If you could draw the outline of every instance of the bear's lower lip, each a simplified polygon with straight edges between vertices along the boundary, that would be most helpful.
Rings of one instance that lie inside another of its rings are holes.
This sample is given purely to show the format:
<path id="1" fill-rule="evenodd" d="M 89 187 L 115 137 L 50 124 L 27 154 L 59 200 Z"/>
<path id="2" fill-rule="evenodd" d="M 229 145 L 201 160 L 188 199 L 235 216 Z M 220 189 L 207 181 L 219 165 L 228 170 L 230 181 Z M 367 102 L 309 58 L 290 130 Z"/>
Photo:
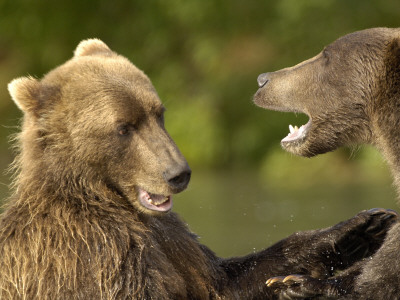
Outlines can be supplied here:
<path id="1" fill-rule="evenodd" d="M 140 204 L 144 207 L 150 210 L 161 212 L 166 212 L 170 210 L 171 210 L 173 204 L 172 197 L 171 195 L 164 196 L 164 195 L 153 194 L 146 191 L 144 189 L 138 188 L 138 196 Z"/>

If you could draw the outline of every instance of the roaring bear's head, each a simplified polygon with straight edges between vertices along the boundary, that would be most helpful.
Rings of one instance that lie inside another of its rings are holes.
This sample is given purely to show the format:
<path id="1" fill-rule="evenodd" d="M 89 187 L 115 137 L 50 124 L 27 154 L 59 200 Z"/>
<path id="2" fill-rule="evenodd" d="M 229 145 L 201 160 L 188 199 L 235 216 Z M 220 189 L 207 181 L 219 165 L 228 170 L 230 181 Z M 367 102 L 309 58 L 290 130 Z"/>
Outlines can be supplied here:
<path id="1" fill-rule="evenodd" d="M 316 56 L 297 65 L 274 72 L 261 74 L 258 78 L 259 89 L 254 97 L 254 101 L 258 106 L 274 110 L 308 114 L 309 122 L 299 128 L 290 125 L 290 133 L 281 142 L 282 147 L 288 151 L 298 155 L 309 157 L 336 149 L 341 146 L 363 143 L 374 143 L 373 126 L 382 117 L 379 110 L 389 112 L 393 109 L 385 106 L 385 102 L 393 98 L 390 94 L 399 94 L 400 60 L 399 47 L 400 29 L 376 28 L 352 33 L 340 38 L 326 47 Z"/>

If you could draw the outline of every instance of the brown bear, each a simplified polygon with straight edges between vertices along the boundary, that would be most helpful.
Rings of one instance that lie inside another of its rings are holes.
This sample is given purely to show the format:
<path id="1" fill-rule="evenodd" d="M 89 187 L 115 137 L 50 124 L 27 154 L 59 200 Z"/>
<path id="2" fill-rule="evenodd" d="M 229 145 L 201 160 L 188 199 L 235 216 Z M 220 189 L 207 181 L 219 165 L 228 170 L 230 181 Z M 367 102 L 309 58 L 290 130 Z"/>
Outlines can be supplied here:
<path id="1" fill-rule="evenodd" d="M 308 123 L 298 128 L 290 127 L 290 133 L 281 142 L 282 147 L 291 153 L 308 157 L 334 150 L 341 146 L 365 143 L 375 145 L 381 151 L 391 167 L 395 183 L 400 193 L 400 29 L 376 28 L 352 33 L 340 38 L 326 47 L 318 55 L 295 66 L 270 73 L 261 74 L 258 78 L 259 89 L 255 95 L 254 102 L 259 106 L 273 110 L 304 113 L 310 117 Z M 324 280 L 320 280 L 305 276 L 292 276 L 270 279 L 268 283 L 282 292 L 281 296 L 287 299 L 296 299 L 304 297 L 321 296 L 351 299 L 400 299 L 400 224 L 395 224 L 389 233 L 383 245 L 372 258 L 348 270 L 340 276 Z"/>
<path id="2" fill-rule="evenodd" d="M 362 258 L 373 254 L 380 246 L 387 231 L 398 219 L 395 213 L 379 209 L 362 212 L 353 218 L 326 229 L 297 233 L 260 252 L 228 259 L 219 258 L 205 246 L 200 244 L 195 236 L 172 210 L 172 194 L 183 191 L 188 184 L 191 172 L 186 161 L 164 128 L 164 108 L 148 77 L 125 58 L 112 51 L 101 40 L 91 39 L 79 43 L 72 59 L 51 71 L 40 80 L 30 77 L 16 79 L 9 84 L 10 95 L 24 114 L 21 133 L 17 137 L 18 154 L 14 164 L 15 175 L 12 194 L 0 220 L 0 299 L 273 299 L 272 290 L 264 284 L 265 278 L 283 274 L 297 273 L 318 276 L 331 276 L 333 270 L 346 268 Z"/>

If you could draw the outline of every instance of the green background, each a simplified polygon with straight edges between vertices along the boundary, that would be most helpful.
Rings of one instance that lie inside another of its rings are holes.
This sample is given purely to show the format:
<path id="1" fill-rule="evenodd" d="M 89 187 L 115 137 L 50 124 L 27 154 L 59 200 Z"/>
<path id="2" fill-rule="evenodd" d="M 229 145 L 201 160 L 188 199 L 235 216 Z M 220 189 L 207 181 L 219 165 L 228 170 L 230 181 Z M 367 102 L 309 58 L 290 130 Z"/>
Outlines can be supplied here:
<path id="1" fill-rule="evenodd" d="M 389 172 L 379 153 L 368 147 L 341 150 L 311 159 L 298 158 L 283 152 L 278 143 L 288 132 L 288 124 L 301 125 L 308 120 L 303 116 L 262 110 L 252 103 L 252 97 L 257 89 L 257 74 L 293 65 L 314 55 L 336 38 L 353 31 L 379 26 L 398 27 L 400 18 L 400 2 L 396 0 L 281 0 L 277 1 L 235 0 L 172 0 L 82 1 L 0 0 L 0 169 L 6 169 L 13 157 L 7 137 L 17 130 L 21 114 L 12 102 L 7 92 L 7 83 L 16 77 L 30 75 L 40 77 L 51 69 L 70 58 L 80 40 L 94 37 L 102 39 L 110 48 L 127 57 L 150 77 L 166 107 L 166 127 L 186 157 L 193 170 L 193 178 L 188 190 L 175 197 L 175 208 L 205 243 L 222 256 L 238 255 L 263 248 L 295 231 L 329 226 L 354 215 L 360 210 L 375 207 L 396 207 L 396 197 Z M 10 174 L 1 176 L 0 193 L 6 198 Z"/>

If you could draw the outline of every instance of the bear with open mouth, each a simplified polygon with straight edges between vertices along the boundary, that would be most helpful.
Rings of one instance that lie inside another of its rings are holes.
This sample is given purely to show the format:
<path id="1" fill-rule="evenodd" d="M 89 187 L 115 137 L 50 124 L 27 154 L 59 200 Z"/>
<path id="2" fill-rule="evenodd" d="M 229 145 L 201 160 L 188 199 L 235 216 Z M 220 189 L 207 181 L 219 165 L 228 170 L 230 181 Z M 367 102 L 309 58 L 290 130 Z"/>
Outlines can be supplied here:
<path id="1" fill-rule="evenodd" d="M 259 74 L 258 81 L 259 88 L 254 97 L 254 101 L 257 105 L 267 109 L 289 112 L 304 113 L 309 117 L 308 123 L 298 128 L 290 125 L 290 132 L 281 142 L 282 148 L 297 155 L 310 157 L 337 149 L 342 146 L 369 144 L 376 146 L 383 154 L 391 168 L 396 187 L 400 193 L 400 28 L 373 28 L 345 35 L 327 46 L 316 56 L 292 67 L 269 73 Z M 298 299 L 324 296 L 330 298 L 388 300 L 400 298 L 400 226 L 396 223 L 388 234 L 381 248 L 370 258 L 357 264 L 343 273 L 325 280 L 311 276 L 303 276 L 296 274 L 268 279 L 268 285 L 277 290 L 284 299 Z"/>

